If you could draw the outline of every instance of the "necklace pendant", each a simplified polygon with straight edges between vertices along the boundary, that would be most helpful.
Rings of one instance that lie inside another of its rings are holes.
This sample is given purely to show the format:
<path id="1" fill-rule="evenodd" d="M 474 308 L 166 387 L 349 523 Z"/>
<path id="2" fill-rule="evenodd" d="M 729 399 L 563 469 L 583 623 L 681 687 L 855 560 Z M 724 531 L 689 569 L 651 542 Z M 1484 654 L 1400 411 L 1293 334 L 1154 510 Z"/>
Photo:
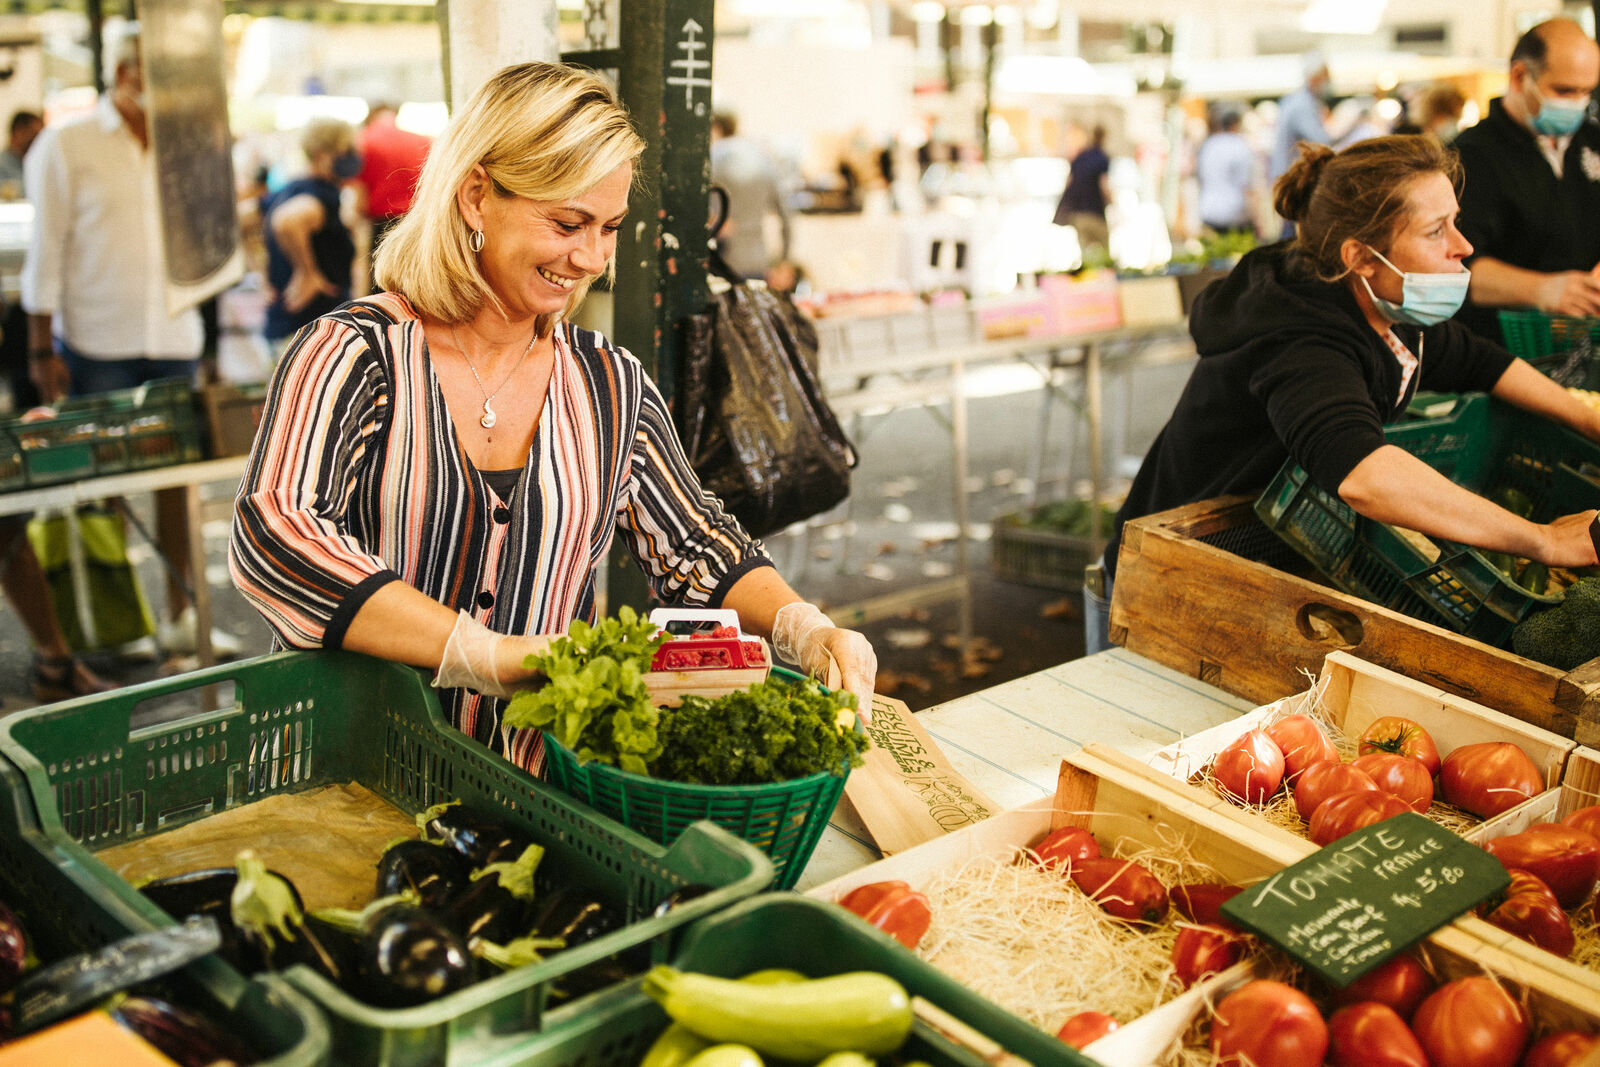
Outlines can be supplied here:
<path id="1" fill-rule="evenodd" d="M 487 400 L 483 404 L 484 413 L 479 420 L 482 427 L 486 429 L 494 427 L 497 421 L 497 416 Z"/>

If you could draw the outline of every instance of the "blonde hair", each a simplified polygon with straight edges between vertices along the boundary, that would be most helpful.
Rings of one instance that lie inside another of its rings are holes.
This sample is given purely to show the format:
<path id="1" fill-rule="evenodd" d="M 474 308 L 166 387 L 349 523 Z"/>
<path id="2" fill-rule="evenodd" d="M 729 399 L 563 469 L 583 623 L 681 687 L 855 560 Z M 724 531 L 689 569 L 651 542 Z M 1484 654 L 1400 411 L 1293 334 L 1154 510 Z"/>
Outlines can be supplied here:
<path id="1" fill-rule="evenodd" d="M 452 324 L 473 318 L 485 305 L 503 306 L 489 285 L 468 242 L 473 233 L 458 210 L 457 191 L 476 165 L 482 165 L 491 180 L 493 194 L 547 202 L 571 198 L 590 190 L 619 167 L 637 160 L 645 147 L 610 84 L 591 70 L 551 63 L 533 62 L 503 68 L 477 90 L 433 145 L 422 170 L 413 205 L 380 246 L 375 263 L 375 277 L 383 288 L 403 294 L 420 314 Z M 585 296 L 592 279 L 576 286 L 559 316 L 539 316 L 535 329 L 543 337 L 559 318 L 571 317 Z M 608 278 L 614 269 L 614 261 L 606 266 Z"/>
<path id="2" fill-rule="evenodd" d="M 354 147 L 354 131 L 349 124 L 341 120 L 325 117 L 318 117 L 310 120 L 302 131 L 300 145 L 308 161 L 317 154 L 324 153 L 335 155 Z"/>

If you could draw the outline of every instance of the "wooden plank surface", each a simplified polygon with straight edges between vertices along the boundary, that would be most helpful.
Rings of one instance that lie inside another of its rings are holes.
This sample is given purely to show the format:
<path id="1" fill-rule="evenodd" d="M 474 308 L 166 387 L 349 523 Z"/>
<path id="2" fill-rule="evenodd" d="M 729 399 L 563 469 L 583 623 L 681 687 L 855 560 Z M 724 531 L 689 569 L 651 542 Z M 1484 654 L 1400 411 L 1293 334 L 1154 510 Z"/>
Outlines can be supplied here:
<path id="1" fill-rule="evenodd" d="M 915 718 L 943 752 L 950 766 L 1004 810 L 1055 794 L 1062 756 L 1091 742 L 1100 742 L 1142 757 L 1173 741 L 1250 710 L 1255 704 L 1127 651 L 1116 649 L 1065 663 L 920 711 Z M 881 858 L 848 798 L 843 799 L 797 885 L 803 891 Z"/>

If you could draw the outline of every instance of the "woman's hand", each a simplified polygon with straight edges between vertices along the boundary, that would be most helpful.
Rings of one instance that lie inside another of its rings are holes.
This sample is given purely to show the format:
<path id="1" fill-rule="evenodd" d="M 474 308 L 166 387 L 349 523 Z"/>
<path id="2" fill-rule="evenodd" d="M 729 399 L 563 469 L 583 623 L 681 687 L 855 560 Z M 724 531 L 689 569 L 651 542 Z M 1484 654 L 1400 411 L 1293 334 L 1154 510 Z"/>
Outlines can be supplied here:
<path id="1" fill-rule="evenodd" d="M 776 612 L 772 628 L 773 648 L 779 657 L 798 666 L 807 673 L 827 681 L 830 666 L 836 664 L 840 673 L 840 686 L 856 695 L 858 712 L 864 721 L 870 721 L 872 695 L 877 663 L 875 653 L 863 634 L 835 626 L 831 620 L 813 605 L 803 601 L 796 601 L 785 605 Z"/>
<path id="2" fill-rule="evenodd" d="M 1559 518 L 1538 528 L 1546 541 L 1546 548 L 1535 558 L 1549 566 L 1574 567 L 1591 566 L 1597 564 L 1597 547 L 1591 532 L 1597 513 L 1594 509 Z"/>
<path id="3" fill-rule="evenodd" d="M 821 644 L 837 664 L 840 672 L 840 687 L 856 695 L 858 712 L 864 722 L 870 721 L 877 662 L 875 651 L 865 636 L 857 631 L 834 627 L 820 633 Z"/>
<path id="4" fill-rule="evenodd" d="M 548 635 L 510 636 L 492 631 L 461 610 L 445 645 L 438 670 L 432 682 L 436 688 L 468 688 L 486 696 L 509 699 L 515 690 L 534 687 L 529 683 L 540 674 L 524 665 L 527 656 L 545 651 L 550 641 Z"/>

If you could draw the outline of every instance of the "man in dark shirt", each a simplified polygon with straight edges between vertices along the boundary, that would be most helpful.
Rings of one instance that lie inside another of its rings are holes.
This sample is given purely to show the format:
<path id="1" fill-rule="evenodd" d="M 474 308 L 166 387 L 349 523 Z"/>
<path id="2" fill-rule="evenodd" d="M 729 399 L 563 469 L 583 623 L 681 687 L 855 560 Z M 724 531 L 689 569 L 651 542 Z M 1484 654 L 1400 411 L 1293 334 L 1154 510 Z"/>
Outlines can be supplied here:
<path id="1" fill-rule="evenodd" d="M 1093 248 L 1104 254 L 1109 246 L 1109 232 L 1105 208 L 1111 197 L 1108 176 L 1110 161 L 1104 147 L 1106 132 L 1104 126 L 1095 125 L 1089 144 L 1070 160 L 1068 181 L 1057 207 L 1054 222 L 1058 225 L 1072 225 L 1077 231 L 1081 247 L 1086 253 Z"/>
<path id="2" fill-rule="evenodd" d="M 1500 341 L 1499 307 L 1532 307 L 1564 315 L 1600 315 L 1600 278 L 1594 273 L 1600 261 L 1600 127 L 1587 117 L 1588 100 L 1600 81 L 1600 49 L 1572 19 L 1554 18 L 1533 27 L 1513 47 L 1507 93 L 1491 102 L 1488 118 L 1463 132 L 1455 142 L 1465 173 L 1459 228 L 1475 248 L 1468 302 L 1458 317 L 1479 333 Z"/>

